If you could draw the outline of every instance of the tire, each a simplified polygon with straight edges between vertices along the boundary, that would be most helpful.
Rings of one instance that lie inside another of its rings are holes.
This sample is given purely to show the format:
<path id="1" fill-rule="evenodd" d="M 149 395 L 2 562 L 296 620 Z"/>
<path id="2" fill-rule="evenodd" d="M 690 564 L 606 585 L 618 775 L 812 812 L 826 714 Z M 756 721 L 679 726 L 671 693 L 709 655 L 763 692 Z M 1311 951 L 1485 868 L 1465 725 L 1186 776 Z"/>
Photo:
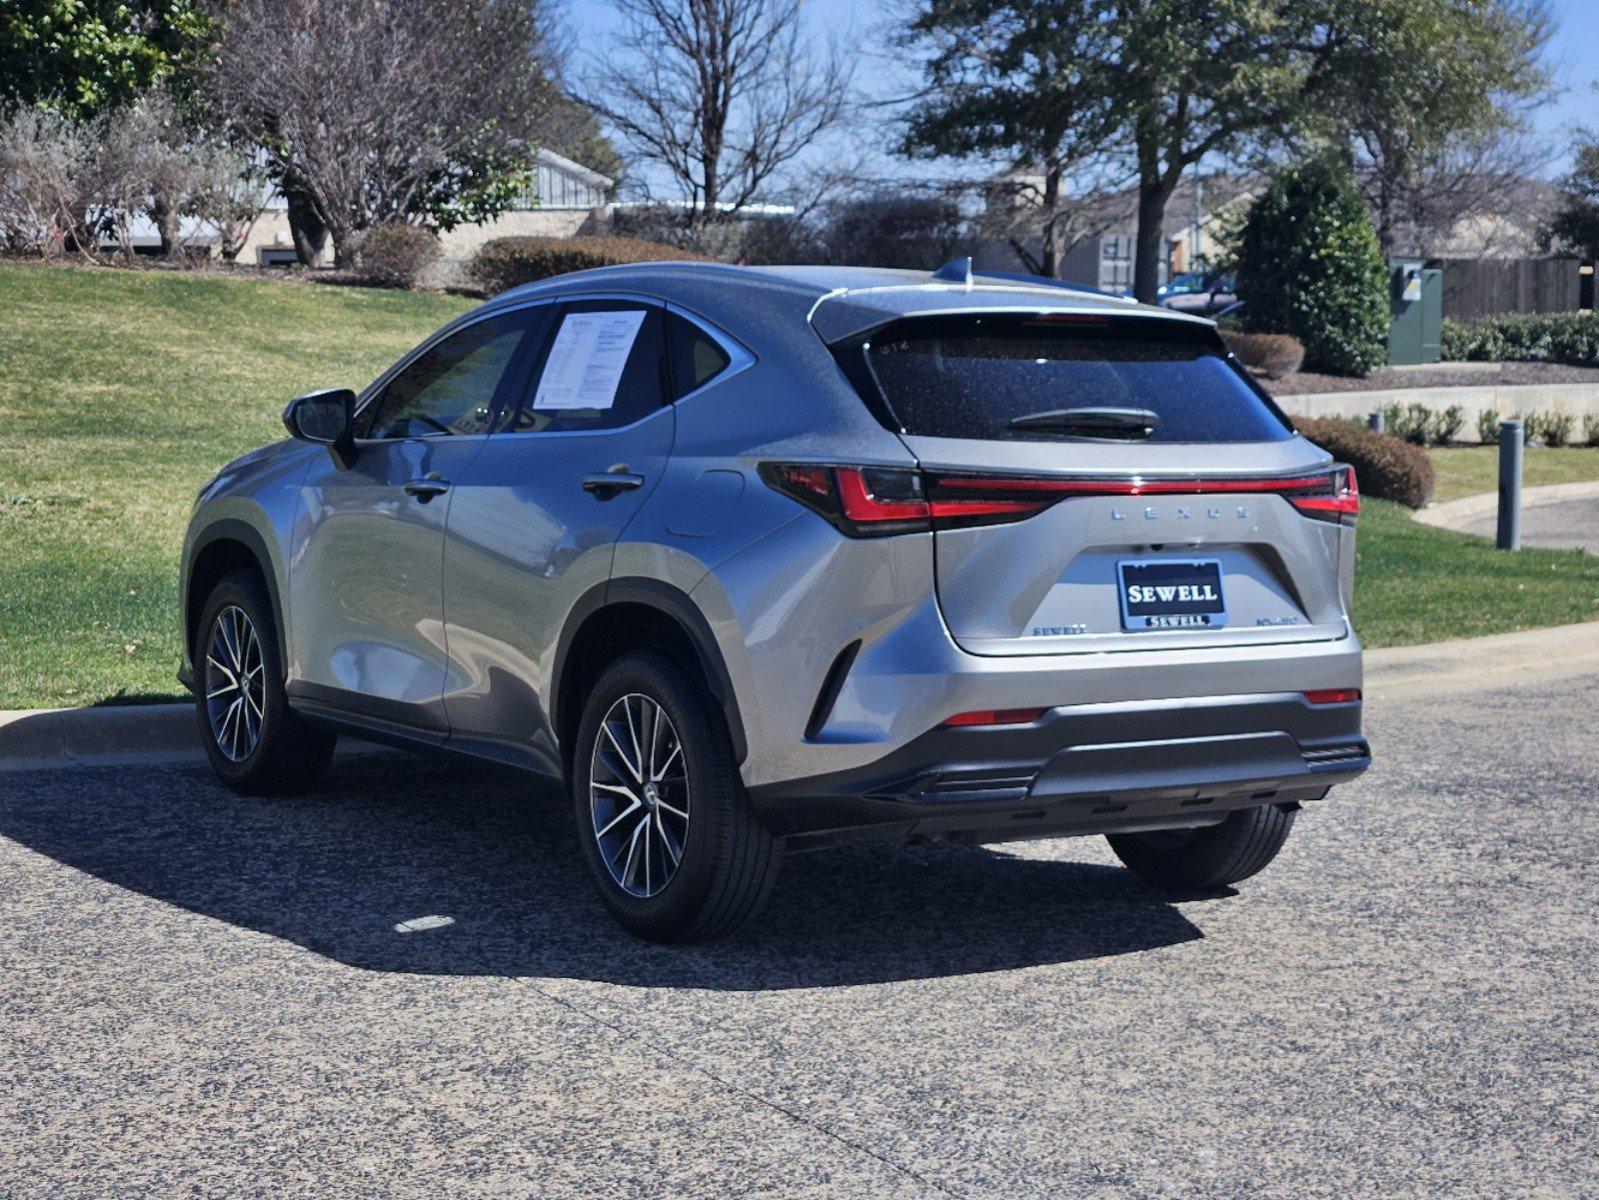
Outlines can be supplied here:
<path id="1" fill-rule="evenodd" d="M 604 904 L 622 926 L 639 937 L 660 942 L 702 942 L 729 934 L 753 918 L 767 900 L 779 869 L 782 849 L 756 816 L 743 789 L 723 716 L 696 675 L 663 655 L 643 652 L 629 655 L 607 668 L 589 694 L 574 747 L 571 775 L 572 801 L 581 851 Z"/>
<path id="2" fill-rule="evenodd" d="M 1242 881 L 1266 867 L 1278 855 L 1292 827 L 1295 810 L 1274 804 L 1233 812 L 1218 824 L 1195 829 L 1109 835 L 1107 840 L 1118 858 L 1141 879 L 1157 887 L 1174 892 L 1208 892 Z"/>
<path id="3" fill-rule="evenodd" d="M 319 780 L 331 760 L 338 736 L 308 723 L 288 708 L 284 685 L 285 676 L 271 606 L 260 578 L 253 572 L 240 570 L 223 577 L 208 597 L 195 633 L 196 715 L 202 743 L 218 777 L 233 790 L 245 794 L 281 794 L 303 790 Z M 236 681 L 240 673 L 252 681 L 242 696 Z M 234 671 L 242 661 L 243 672 Z"/>

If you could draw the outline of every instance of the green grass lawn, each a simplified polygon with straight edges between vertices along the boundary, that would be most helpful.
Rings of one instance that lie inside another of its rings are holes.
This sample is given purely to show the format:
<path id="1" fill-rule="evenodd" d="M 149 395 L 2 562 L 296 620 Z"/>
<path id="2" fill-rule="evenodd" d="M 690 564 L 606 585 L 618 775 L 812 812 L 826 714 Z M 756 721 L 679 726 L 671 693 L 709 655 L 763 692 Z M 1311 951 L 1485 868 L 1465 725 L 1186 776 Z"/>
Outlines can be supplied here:
<path id="1" fill-rule="evenodd" d="M 221 465 L 251 447 L 283 436 L 279 415 L 288 398 L 317 386 L 362 386 L 394 358 L 471 303 L 458 298 L 211 276 L 0 263 L 0 708 L 87 704 L 177 692 L 177 567 L 183 529 L 195 492 Z"/>
<path id="2" fill-rule="evenodd" d="M 1599 619 L 1599 559 L 1581 552 L 1526 549 L 1513 554 L 1496 550 L 1491 541 L 1420 524 L 1400 505 L 1367 498 L 1359 520 L 1354 622 L 1367 647 L 1412 644 Z"/>
<path id="3" fill-rule="evenodd" d="M 93 704 L 177 695 L 177 566 L 183 528 L 196 489 L 230 458 L 283 434 L 278 417 L 287 398 L 316 386 L 361 385 L 411 345 L 471 303 L 456 298 L 212 276 L 0 264 L 0 708 Z M 1369 500 L 1363 518 L 1355 622 L 1369 645 L 1402 644 L 1599 617 L 1599 561 L 1576 553 L 1531 550 L 1508 556 L 1475 539 L 1417 525 L 1397 506 Z M 1529 451 L 1529 483 L 1599 475 L 1599 451 Z M 1466 474 L 1474 455 L 1486 463 L 1487 485 L 1461 483 L 1456 494 L 1492 487 L 1491 451 L 1440 452 L 1440 480 Z M 1545 455 L 1563 474 L 1535 476 Z"/>
<path id="4" fill-rule="evenodd" d="M 1473 445 L 1430 450 L 1437 477 L 1433 501 L 1439 503 L 1469 495 L 1497 491 L 1498 447 Z M 1524 485 L 1528 487 L 1573 482 L 1599 480 L 1599 447 L 1580 446 L 1559 448 L 1527 447 L 1524 453 Z"/>

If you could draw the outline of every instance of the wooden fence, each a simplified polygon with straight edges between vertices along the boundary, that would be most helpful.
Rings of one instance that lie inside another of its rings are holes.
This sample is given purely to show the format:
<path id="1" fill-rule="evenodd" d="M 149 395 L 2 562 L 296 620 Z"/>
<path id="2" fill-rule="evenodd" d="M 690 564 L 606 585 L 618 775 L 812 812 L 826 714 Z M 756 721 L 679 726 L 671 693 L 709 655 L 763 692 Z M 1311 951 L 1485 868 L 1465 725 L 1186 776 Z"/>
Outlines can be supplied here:
<path id="1" fill-rule="evenodd" d="M 1443 317 L 1462 321 L 1507 313 L 1574 312 L 1579 308 L 1580 287 L 1579 262 L 1574 258 L 1481 259 L 1442 259 L 1433 264 L 1443 268 Z"/>

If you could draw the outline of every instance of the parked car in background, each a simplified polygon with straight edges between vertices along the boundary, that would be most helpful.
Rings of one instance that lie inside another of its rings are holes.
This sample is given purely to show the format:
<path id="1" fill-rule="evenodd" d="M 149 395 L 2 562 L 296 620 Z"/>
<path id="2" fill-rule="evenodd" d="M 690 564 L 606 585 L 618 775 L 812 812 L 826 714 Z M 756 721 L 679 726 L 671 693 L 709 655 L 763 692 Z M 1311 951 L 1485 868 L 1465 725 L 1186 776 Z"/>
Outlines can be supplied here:
<path id="1" fill-rule="evenodd" d="M 292 437 L 232 462 L 199 493 L 182 556 L 183 668 L 207 751 L 220 778 L 244 793 L 311 786 L 343 732 L 503 762 L 566 783 L 586 865 L 606 906 L 630 931 L 668 941 L 713 937 L 749 919 L 772 887 L 783 848 L 858 837 L 979 842 L 1100 833 L 1143 879 L 1184 892 L 1236 883 L 1273 859 L 1300 808 L 1369 765 L 1361 727 L 1361 651 L 1349 620 L 1358 498 L 1353 474 L 1305 439 L 1232 359 L 1208 321 L 1046 283 L 972 277 L 968 261 L 935 273 L 681 263 L 590 270 L 511 290 L 439 331 L 364 389 L 303 395 L 283 415 Z"/>
<path id="2" fill-rule="evenodd" d="M 1175 286 L 1158 300 L 1161 306 L 1193 315 L 1211 317 L 1236 301 L 1236 276 L 1230 272 L 1214 272 L 1203 275 L 1190 274 L 1177 277 L 1173 285 L 1183 282 L 1181 287 Z"/>

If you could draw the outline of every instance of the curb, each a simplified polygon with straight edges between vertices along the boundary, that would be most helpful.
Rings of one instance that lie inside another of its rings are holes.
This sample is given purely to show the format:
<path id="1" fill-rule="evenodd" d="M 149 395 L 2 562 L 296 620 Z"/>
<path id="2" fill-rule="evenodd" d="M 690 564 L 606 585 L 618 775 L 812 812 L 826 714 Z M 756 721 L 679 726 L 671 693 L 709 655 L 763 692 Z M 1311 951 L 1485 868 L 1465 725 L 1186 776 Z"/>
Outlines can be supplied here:
<path id="1" fill-rule="evenodd" d="M 192 704 L 163 704 L 159 705 L 71 709 L 0 711 L 0 772 L 81 765 L 112 765 L 159 764 L 204 760 Z"/>
<path id="2" fill-rule="evenodd" d="M 1457 530 L 1476 519 L 1497 512 L 1498 497 L 1496 492 L 1477 494 L 1427 507 L 1414 514 L 1414 519 L 1421 523 L 1440 528 Z M 1524 488 L 1522 494 L 1522 509 L 1541 507 L 1566 501 L 1599 498 L 1599 480 L 1570 483 Z"/>
<path id="3" fill-rule="evenodd" d="M 191 702 L 166 704 L 42 710 L 0 710 L 0 773 L 83 767 L 197 765 L 207 763 Z M 341 739 L 339 755 L 381 752 L 383 747 L 347 737 Z"/>
<path id="4" fill-rule="evenodd" d="M 1364 652 L 1364 686 L 1370 702 L 1383 703 L 1386 699 L 1481 688 L 1487 690 L 1599 672 L 1599 620 L 1586 623 Z M 194 764 L 205 763 L 192 704 L 176 704 L 78 709 L 0 711 L 0 772 L 83 767 Z M 381 752 L 383 747 L 343 739 L 340 754 Z"/>

